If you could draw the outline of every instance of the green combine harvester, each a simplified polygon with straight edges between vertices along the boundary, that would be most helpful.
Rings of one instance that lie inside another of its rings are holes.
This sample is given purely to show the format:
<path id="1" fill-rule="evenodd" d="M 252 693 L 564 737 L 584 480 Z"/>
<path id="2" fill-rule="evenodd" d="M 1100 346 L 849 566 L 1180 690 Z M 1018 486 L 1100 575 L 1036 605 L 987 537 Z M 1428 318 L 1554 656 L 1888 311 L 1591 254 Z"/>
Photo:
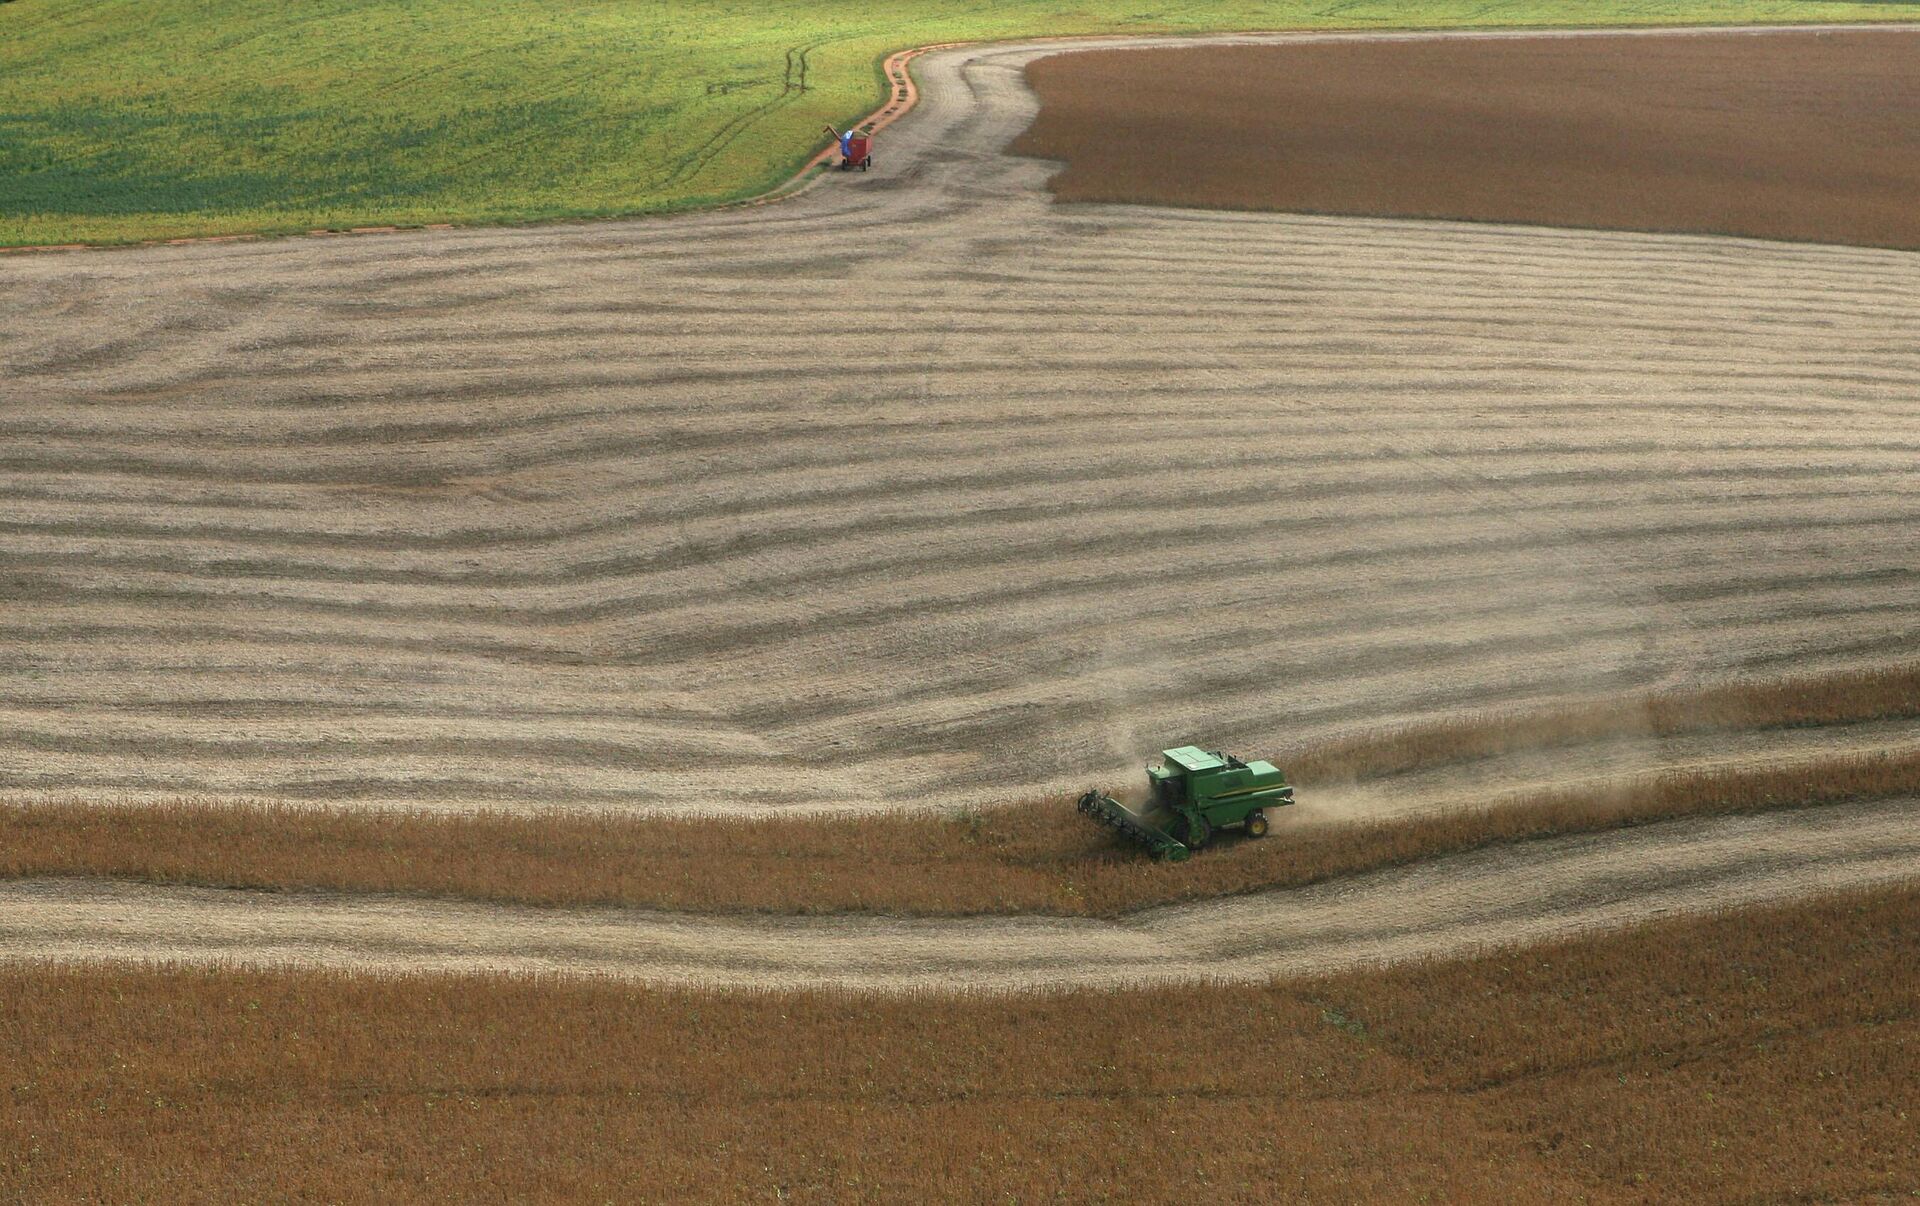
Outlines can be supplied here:
<path id="1" fill-rule="evenodd" d="M 1279 769 L 1267 761 L 1244 762 L 1229 755 L 1189 746 L 1163 751 L 1163 764 L 1147 766 L 1148 802 L 1138 813 L 1097 789 L 1088 791 L 1078 801 L 1077 809 L 1145 846 L 1157 860 L 1184 861 L 1217 831 L 1237 825 L 1253 838 L 1266 835 L 1269 825 L 1265 809 L 1294 804 L 1294 792 Z"/>

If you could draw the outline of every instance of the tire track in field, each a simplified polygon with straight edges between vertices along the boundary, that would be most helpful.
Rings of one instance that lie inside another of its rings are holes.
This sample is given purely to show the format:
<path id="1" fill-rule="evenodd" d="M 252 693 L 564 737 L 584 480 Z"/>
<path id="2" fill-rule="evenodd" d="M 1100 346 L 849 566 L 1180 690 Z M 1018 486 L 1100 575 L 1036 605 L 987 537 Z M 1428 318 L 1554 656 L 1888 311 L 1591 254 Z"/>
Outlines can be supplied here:
<path id="1" fill-rule="evenodd" d="M 674 184 L 702 171 L 730 145 L 755 124 L 807 93 L 808 55 L 822 46 L 852 38 L 856 33 L 847 33 L 834 38 L 790 46 L 785 49 L 781 91 L 779 95 L 728 120 L 705 140 L 679 159 L 662 180 L 663 185 Z"/>
<path id="2" fill-rule="evenodd" d="M 664 221 L 19 258 L 0 281 L 0 600 L 1 798 L 83 783 L 144 797 L 249 792 L 333 804 L 457 806 L 462 792 L 520 807 L 811 808 L 972 805 L 1117 780 L 1154 748 L 1224 735 L 1254 751 L 1490 703 L 1520 706 L 1662 684 L 1851 667 L 1920 650 L 1913 530 L 1920 521 L 1920 277 L 1912 254 L 1746 241 L 1045 204 L 1046 165 L 999 154 L 1032 112 L 1018 69 L 1039 47 L 947 50 L 915 60 L 927 103 L 887 129 L 868 177 L 828 177 L 785 204 Z M 263 700 L 299 738 L 248 715 Z"/>

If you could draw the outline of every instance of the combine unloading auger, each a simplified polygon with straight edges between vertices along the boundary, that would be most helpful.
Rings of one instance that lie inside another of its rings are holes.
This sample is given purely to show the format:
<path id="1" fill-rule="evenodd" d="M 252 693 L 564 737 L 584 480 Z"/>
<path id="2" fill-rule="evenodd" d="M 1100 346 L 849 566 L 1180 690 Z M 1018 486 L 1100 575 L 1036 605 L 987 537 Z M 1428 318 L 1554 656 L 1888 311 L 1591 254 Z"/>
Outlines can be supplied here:
<path id="1" fill-rule="evenodd" d="M 1137 813 L 1098 789 L 1088 791 L 1078 800 L 1078 810 L 1144 846 L 1157 860 L 1183 861 L 1220 829 L 1238 826 L 1252 837 L 1265 836 L 1270 825 L 1264 809 L 1294 804 L 1294 791 L 1278 768 L 1266 761 L 1245 762 L 1225 754 L 1190 746 L 1163 751 L 1163 764 L 1147 768 L 1149 792 L 1147 809 Z"/>

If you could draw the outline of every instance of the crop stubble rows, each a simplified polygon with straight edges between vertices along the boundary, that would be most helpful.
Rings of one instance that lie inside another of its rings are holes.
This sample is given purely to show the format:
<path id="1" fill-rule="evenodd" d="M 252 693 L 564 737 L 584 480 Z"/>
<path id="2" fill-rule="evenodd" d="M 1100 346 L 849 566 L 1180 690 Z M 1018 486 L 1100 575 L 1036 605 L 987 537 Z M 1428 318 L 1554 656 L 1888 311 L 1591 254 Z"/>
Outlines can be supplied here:
<path id="1" fill-rule="evenodd" d="M 895 128 L 893 172 L 758 213 L 594 229 L 396 237 L 375 247 L 227 247 L 17 262 L 0 285 L 10 402 L 0 421 L 0 556 L 10 606 L 0 620 L 0 790 L 440 807 L 745 810 L 975 804 L 1078 787 L 1189 738 L 1256 752 L 1479 705 L 1538 702 L 1719 675 L 1862 666 L 1914 645 L 1916 286 L 1910 256 L 1853 249 L 1043 205 L 1034 189 L 1047 168 L 992 154 L 1032 112 L 1016 73 L 1028 51 L 953 54 L 922 69 L 933 110 Z"/>
<path id="2" fill-rule="evenodd" d="M 597 231 L 557 246 L 510 236 L 311 256 L 296 281 L 241 253 L 144 308 L 141 263 L 8 280 L 74 322 L 4 346 L 23 403 L 0 414 L 0 561 L 11 659 L 0 670 L 0 785 L 15 798 L 78 782 L 144 800 L 193 792 L 348 804 L 965 804 L 1069 784 L 1180 734 L 1337 754 L 1340 737 L 1382 722 L 1751 671 L 1861 668 L 1911 645 L 1911 278 L 1900 259 L 1774 248 L 1734 263 L 1710 245 L 1264 220 L 1220 234 L 1175 215 L 970 212 L 980 165 L 962 159 L 926 226 L 928 292 L 897 270 L 837 271 L 820 252 L 847 213 L 779 218 L 790 244 L 703 221 L 670 238 Z M 1910 892 L 1431 967 L 1289 986 L 1104 995 L 1097 1035 L 1086 999 L 852 1001 L 816 995 L 709 998 L 595 984 L 10 968 L 9 1047 L 34 1054 L 5 1108 L 26 1143 L 0 1171 L 0 1186 L 142 1196 L 207 1186 L 405 1193 L 473 1184 L 538 1193 L 630 1192 L 842 1198 L 894 1184 L 1177 1195 L 1204 1181 L 1313 1195 L 1794 1192 L 1850 1196 L 1910 1189 L 1914 1156 L 1899 1097 L 1911 1050 Z M 1146 1117 L 1177 1120 L 1178 1180 L 1133 1161 Z M 1195 1061 L 1181 1018 L 1233 1016 L 1233 1059 Z M 1671 841 L 1670 859 L 1723 843 L 1737 872 L 1754 852 L 1720 829 Z M 1650 315 L 1619 248 L 1676 282 Z M 1859 811 L 1858 830 L 1900 839 L 1904 813 Z M 893 366 L 864 384 L 834 367 L 848 358 Z M 1769 841 L 1786 859 L 1806 833 L 1785 825 Z M 687 1093 L 737 1063 L 724 1095 Z M 1427 730 L 1457 751 L 1485 733 Z"/>
<path id="3" fill-rule="evenodd" d="M 154 288 L 179 260 L 28 269 L 0 286 L 62 324 L 0 320 L 12 404 L 0 416 L 0 633 L 20 655 L 0 667 L 0 789 L 15 799 L 77 784 L 139 799 L 258 798 L 364 805 L 679 806 L 966 804 L 1070 785 L 1180 734 L 1265 747 L 1335 738 L 1381 722 L 1751 671 L 1863 667 L 1912 646 L 1912 278 L 1907 259 L 1841 251 L 1471 230 L 975 205 L 1036 175 L 952 147 L 920 172 L 937 194 L 813 202 L 755 235 L 725 218 L 541 240 L 511 233 L 293 254 L 294 275 L 247 251 L 210 253 L 207 271 Z M 746 1187 L 835 1196 L 938 1148 L 914 1174 L 1045 1193 L 1047 1165 L 1108 1185 L 1142 1115 L 1179 1096 L 1216 1121 L 1312 1135 L 1310 1170 L 1259 1145 L 1201 1158 L 1202 1173 L 1375 1192 L 1476 1187 L 1499 1165 L 1515 1193 L 1703 1192 L 1744 1171 L 1764 1187 L 1850 1195 L 1906 1188 L 1914 1155 L 1895 1113 L 1912 1006 L 1871 963 L 1903 958 L 1912 902 L 1896 896 L 1690 930 L 1682 952 L 1655 936 L 1551 951 L 1522 970 L 1529 1007 L 1515 1010 L 1510 960 L 1282 990 L 1138 997 L 1144 1051 L 1114 1039 L 1098 1069 L 1044 1067 L 975 1120 L 982 1090 L 925 1053 L 952 1035 L 915 1001 L 828 1010 L 849 1033 L 895 1034 L 932 1082 L 902 1080 L 888 1038 L 876 1111 L 872 1057 L 827 1107 L 745 1087 L 754 1114 L 807 1146 L 824 1125 L 876 1159 L 821 1163 L 685 1103 L 686 1068 L 583 1078 L 571 1040 L 467 1074 L 490 1008 L 552 1010 L 555 987 L 480 980 L 428 1001 L 417 982 L 22 970 L 59 1015 L 17 1009 L 7 1032 L 51 1059 L 9 1104 L 16 1122 L 80 1136 L 73 1158 L 36 1146 L 3 1171 L 11 1184 L 151 1188 L 99 1172 L 137 1135 L 133 1175 L 258 1177 L 250 1142 L 323 1193 L 395 1172 L 308 1157 L 398 1135 L 462 1157 L 434 1167 L 493 1186 L 538 1164 L 511 1149 L 527 1108 L 583 1124 L 539 1149 L 549 1189 L 591 1190 L 608 1154 L 580 1135 L 627 1135 L 638 1090 L 647 1131 Z M 1196 1069 L 1163 1017 L 1195 1005 L 1257 1011 L 1258 1057 L 1208 1067 L 1309 1066 L 1359 1083 L 1296 1101 Z M 703 1036 L 708 998 L 643 998 L 569 985 L 553 1034 L 588 1034 L 610 1015 Z M 1084 1037 L 1085 1013 L 1073 999 L 1008 1002 L 957 1046 L 1004 1075 L 1010 1034 Z M 815 998 L 772 998 L 761 1012 L 727 1007 L 763 1073 L 769 1032 L 806 1031 L 795 1052 L 854 1050 L 823 1030 Z M 300 1109 L 258 1079 L 250 1014 L 318 999 L 267 1077 L 307 1085 Z M 1653 950 L 1722 976 L 1599 1004 L 1580 994 L 1654 965 Z M 1491 1023 L 1563 1041 L 1519 1067 L 1463 1027 Z M 869 220 L 858 270 L 831 261 L 850 217 Z M 435 1056 L 418 1025 L 423 999 L 461 1051 Z M 111 1018 L 113 1068 L 71 1059 Z M 1372 1154 L 1389 1141 L 1421 1155 L 1398 1183 Z M 664 1194 L 693 1190 L 659 1164 L 629 1171 Z M 178 1075 L 222 1053 L 219 1094 Z M 1840 1068 L 1861 1108 L 1808 1087 Z M 1832 1124 L 1782 1135 L 1775 1106 Z M 990 99 L 1015 67 L 985 62 L 978 83 Z M 1154 1102 L 1113 1091 L 1114 1077 L 1152 1084 Z M 732 1030 L 689 1058 L 731 1057 Z M 1430 1010 L 1466 996 L 1505 1010 Z M 1600 1142 L 1569 1158 L 1568 1127 Z"/>

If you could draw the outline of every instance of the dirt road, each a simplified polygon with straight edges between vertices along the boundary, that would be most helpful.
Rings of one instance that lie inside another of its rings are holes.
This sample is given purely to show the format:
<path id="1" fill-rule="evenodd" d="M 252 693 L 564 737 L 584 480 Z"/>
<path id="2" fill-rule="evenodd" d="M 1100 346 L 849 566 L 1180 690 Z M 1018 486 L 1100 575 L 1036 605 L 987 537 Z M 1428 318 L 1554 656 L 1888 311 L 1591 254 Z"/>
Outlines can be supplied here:
<path id="1" fill-rule="evenodd" d="M 1716 677 L 1859 665 L 1919 649 L 1920 277 L 1913 254 L 1701 238 L 1047 205 L 1048 165 L 999 153 L 1033 115 L 1021 68 L 1045 46 L 945 51 L 919 61 L 925 103 L 886 133 L 869 176 L 831 177 L 790 203 L 661 221 L 16 257 L 0 263 L 0 792 L 293 799 L 370 807 L 857 808 L 978 804 L 1127 774 L 1153 749 L 1191 739 L 1248 750 L 1416 716 Z"/>
<path id="2" fill-rule="evenodd" d="M 1119 922 L 1049 918 L 936 919 L 695 917 L 621 910 L 541 910 L 392 898 L 221 891 L 88 881 L 30 880 L 0 884 L 0 959 L 100 959 L 212 964 L 320 966 L 391 971 L 493 971 L 601 974 L 672 984 L 749 987 L 833 987 L 894 991 L 964 986 L 987 991 L 1111 985 L 1148 980 L 1248 980 L 1451 954 L 1644 921 L 1667 913 L 1730 907 L 1920 875 L 1920 833 L 1913 800 L 1703 822 L 1676 822 L 1618 833 L 1524 843 L 1307 888 L 1145 912 Z"/>

